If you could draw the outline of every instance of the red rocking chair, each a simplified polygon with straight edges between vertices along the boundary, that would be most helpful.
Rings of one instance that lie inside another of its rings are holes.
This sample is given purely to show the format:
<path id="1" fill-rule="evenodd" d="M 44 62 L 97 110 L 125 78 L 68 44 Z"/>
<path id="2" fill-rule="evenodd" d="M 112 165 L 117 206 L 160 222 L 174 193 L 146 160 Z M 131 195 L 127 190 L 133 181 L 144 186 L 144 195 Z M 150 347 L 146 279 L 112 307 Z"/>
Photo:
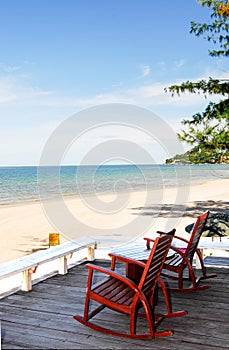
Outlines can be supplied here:
<path id="1" fill-rule="evenodd" d="M 164 234 L 157 238 L 154 243 L 146 263 L 130 259 L 130 263 L 135 263 L 142 267 L 143 271 L 140 280 L 138 284 L 126 277 L 112 270 L 90 264 L 85 265 L 89 270 L 84 311 L 84 316 L 75 315 L 74 319 L 95 330 L 108 334 L 132 338 L 153 338 L 171 335 L 174 333 L 170 330 L 162 331 L 157 331 L 157 327 L 163 319 L 164 315 L 157 318 L 154 311 L 156 289 L 158 281 L 160 283 L 160 274 L 172 241 L 175 230 L 167 234 Z M 106 307 L 129 316 L 129 332 L 114 330 L 114 324 L 112 323 L 111 329 L 89 321 Z M 146 318 L 148 325 L 148 332 L 137 332 L 137 322 L 138 318 Z M 96 271 L 107 276 L 101 281 L 93 284 L 93 273 Z M 91 300 L 101 304 L 93 310 L 89 310 L 92 305 Z M 184 316 L 187 312 L 183 311 Z M 144 312 L 141 311 L 142 307 Z"/>
<path id="2" fill-rule="evenodd" d="M 170 290 L 177 290 L 182 292 L 191 291 L 201 290 L 211 288 L 207 285 L 199 285 L 199 281 L 209 278 L 216 277 L 216 274 L 208 275 L 206 274 L 206 270 L 200 250 L 198 248 L 198 244 L 206 223 L 210 211 L 206 211 L 206 212 L 198 217 L 191 233 L 189 241 L 183 238 L 176 236 L 173 237 L 179 240 L 186 243 L 186 248 L 179 248 L 172 245 L 171 248 L 175 253 L 175 255 L 165 261 L 161 275 L 178 281 L 178 288 L 170 288 Z M 200 262 L 202 275 L 198 278 L 196 277 L 193 266 L 193 259 L 195 253 L 196 253 Z M 191 282 L 191 284 L 188 288 L 184 287 L 185 280 Z M 184 275 L 184 271 L 188 268 L 188 275 L 186 278 Z M 145 238 L 147 241 L 147 247 L 150 248 L 149 243 L 149 239 Z"/>

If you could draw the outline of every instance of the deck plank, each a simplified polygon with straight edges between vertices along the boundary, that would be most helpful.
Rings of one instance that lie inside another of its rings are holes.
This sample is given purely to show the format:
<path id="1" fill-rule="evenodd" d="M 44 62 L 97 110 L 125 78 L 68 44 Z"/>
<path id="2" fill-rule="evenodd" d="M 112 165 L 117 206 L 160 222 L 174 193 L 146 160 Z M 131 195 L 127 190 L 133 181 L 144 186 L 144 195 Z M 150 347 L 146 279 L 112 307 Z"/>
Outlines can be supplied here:
<path id="1" fill-rule="evenodd" d="M 208 272 L 219 274 L 216 278 L 204 282 L 213 288 L 193 293 L 172 293 L 173 310 L 184 309 L 188 311 L 188 316 L 164 320 L 159 329 L 174 329 L 174 336 L 151 340 L 135 340 L 109 336 L 92 330 L 78 323 L 71 317 L 75 314 L 83 314 L 85 291 L 88 270 L 81 264 L 69 270 L 68 275 L 58 275 L 36 284 L 31 292 L 18 292 L 0 300 L 1 335 L 2 349 L 114 349 L 146 349 L 197 350 L 229 349 L 229 305 L 228 301 L 229 293 L 229 269 L 213 267 L 208 267 Z M 116 327 L 123 328 L 128 318 L 124 315 L 118 315 L 110 310 L 105 310 L 97 316 L 98 322 L 105 324 L 111 323 Z M 160 296 L 158 307 L 161 311 L 164 306 L 163 300 Z M 99 260 L 98 264 L 108 267 L 108 262 Z M 121 264 L 119 270 L 125 272 Z M 141 327 L 144 320 L 140 320 Z"/>

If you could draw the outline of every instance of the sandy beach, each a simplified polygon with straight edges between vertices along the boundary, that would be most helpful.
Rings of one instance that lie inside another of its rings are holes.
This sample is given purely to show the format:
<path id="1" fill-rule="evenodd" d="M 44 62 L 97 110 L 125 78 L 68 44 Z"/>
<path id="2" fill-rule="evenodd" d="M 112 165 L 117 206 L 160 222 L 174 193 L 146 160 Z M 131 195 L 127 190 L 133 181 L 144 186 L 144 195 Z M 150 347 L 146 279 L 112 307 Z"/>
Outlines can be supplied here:
<path id="1" fill-rule="evenodd" d="M 67 197 L 61 203 L 49 202 L 45 207 L 38 202 L 29 204 L 23 204 L 16 206 L 6 206 L 0 208 L 0 222 L 1 228 L 0 237 L 1 241 L 0 256 L 0 264 L 48 247 L 49 233 L 54 232 L 59 232 L 61 236 L 61 243 L 70 240 L 82 240 L 86 237 L 91 237 L 99 241 L 99 246 L 108 248 L 124 244 L 144 236 L 149 236 L 158 230 L 163 231 L 169 230 L 175 227 L 179 235 L 187 236 L 185 229 L 187 225 L 193 222 L 198 215 L 206 210 L 213 212 L 223 212 L 228 213 L 229 179 L 217 180 L 178 189 L 172 188 L 150 192 L 142 191 L 134 191 L 130 193 L 109 194 L 96 197 L 89 197 L 79 198 Z"/>

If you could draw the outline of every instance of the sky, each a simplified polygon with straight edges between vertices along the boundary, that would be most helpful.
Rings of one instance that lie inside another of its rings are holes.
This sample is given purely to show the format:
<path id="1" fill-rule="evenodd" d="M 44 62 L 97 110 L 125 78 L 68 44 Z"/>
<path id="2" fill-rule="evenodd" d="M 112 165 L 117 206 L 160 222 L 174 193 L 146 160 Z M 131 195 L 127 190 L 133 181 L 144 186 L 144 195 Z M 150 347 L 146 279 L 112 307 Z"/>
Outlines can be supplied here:
<path id="1" fill-rule="evenodd" d="M 75 125 L 75 141 L 67 146 L 62 164 L 79 164 L 87 153 L 102 142 L 120 138 L 145 147 L 155 163 L 163 163 L 168 153 L 172 154 L 173 150 L 167 151 L 163 145 L 164 141 L 158 143 L 143 134 L 148 130 L 132 132 L 130 119 L 129 128 L 124 129 L 123 125 L 109 125 L 113 117 L 107 114 L 107 125 L 100 127 L 99 120 L 95 118 L 92 130 L 86 130 L 80 135 L 82 119 L 80 112 L 86 109 L 113 103 L 129 104 L 146 109 L 162 119 L 175 135 L 182 126 L 180 122 L 205 109 L 210 100 L 218 99 L 214 96 L 207 99 L 200 95 L 184 95 L 172 98 L 171 94 L 165 93 L 164 88 L 187 80 L 194 81 L 208 77 L 219 78 L 226 77 L 228 72 L 226 59 L 209 57 L 210 43 L 189 33 L 191 21 L 205 23 L 211 22 L 209 10 L 199 5 L 196 0 L 167 0 L 161 1 L 149 0 L 1 0 L 0 6 L 0 166 L 23 165 L 38 165 L 47 142 L 53 134 L 69 117 L 80 114 L 77 120 L 79 128 Z M 125 124 L 125 115 L 120 118 Z M 186 144 L 183 149 L 188 149 Z"/>

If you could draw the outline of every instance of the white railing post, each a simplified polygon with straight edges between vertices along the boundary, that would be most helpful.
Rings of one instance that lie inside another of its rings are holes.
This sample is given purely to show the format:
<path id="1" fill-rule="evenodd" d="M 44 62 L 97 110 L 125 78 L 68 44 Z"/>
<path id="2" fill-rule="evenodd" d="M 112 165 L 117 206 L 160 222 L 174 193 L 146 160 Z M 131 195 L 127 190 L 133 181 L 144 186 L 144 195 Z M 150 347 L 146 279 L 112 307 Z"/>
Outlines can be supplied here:
<path id="1" fill-rule="evenodd" d="M 88 253 L 87 260 L 90 261 L 94 261 L 95 259 L 95 252 L 94 251 L 95 247 L 93 246 L 88 246 Z"/>
<path id="2" fill-rule="evenodd" d="M 31 269 L 29 269 L 22 272 L 22 285 L 21 290 L 24 291 L 28 291 L 32 290 L 32 276 L 33 270 Z"/>
<path id="3" fill-rule="evenodd" d="M 62 275 L 67 274 L 68 271 L 67 256 L 63 256 L 59 258 L 58 261 L 58 273 Z"/>

